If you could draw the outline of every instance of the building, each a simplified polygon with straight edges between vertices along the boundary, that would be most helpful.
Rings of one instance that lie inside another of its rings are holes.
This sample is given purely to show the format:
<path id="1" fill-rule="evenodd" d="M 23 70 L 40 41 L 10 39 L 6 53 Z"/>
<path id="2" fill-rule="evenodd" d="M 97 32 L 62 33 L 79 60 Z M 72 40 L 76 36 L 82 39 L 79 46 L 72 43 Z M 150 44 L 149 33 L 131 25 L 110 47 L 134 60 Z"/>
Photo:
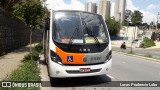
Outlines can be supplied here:
<path id="1" fill-rule="evenodd" d="M 126 1 L 127 0 L 115 0 L 115 6 L 114 10 L 115 8 L 114 12 L 114 16 L 116 21 L 120 21 L 120 22 L 124 21 L 125 17 Z"/>
<path id="2" fill-rule="evenodd" d="M 104 18 L 105 19 L 109 17 L 110 17 L 111 4 L 110 1 L 104 0 L 100 0 L 99 3 L 98 14 L 101 14 Z"/>
<path id="3" fill-rule="evenodd" d="M 93 13 L 97 13 L 97 8 L 96 3 L 89 2 L 85 4 L 85 11 L 92 12 Z"/>

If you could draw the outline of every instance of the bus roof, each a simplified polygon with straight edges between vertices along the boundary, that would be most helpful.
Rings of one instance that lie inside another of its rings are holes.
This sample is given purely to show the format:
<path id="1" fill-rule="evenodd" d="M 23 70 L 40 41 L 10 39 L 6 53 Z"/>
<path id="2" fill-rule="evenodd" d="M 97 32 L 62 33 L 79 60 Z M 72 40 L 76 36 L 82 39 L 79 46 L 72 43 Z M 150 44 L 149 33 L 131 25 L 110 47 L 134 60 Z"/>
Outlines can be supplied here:
<path id="1" fill-rule="evenodd" d="M 92 14 L 101 15 L 99 14 L 90 12 L 78 10 L 51 10 L 54 12 L 83 12 Z"/>

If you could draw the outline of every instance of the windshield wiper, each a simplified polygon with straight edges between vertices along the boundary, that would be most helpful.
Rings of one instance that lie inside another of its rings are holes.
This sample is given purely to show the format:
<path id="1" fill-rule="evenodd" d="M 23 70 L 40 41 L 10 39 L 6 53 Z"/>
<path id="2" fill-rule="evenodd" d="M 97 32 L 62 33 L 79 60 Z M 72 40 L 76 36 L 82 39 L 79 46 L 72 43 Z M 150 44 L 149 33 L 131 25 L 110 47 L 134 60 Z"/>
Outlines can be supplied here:
<path id="1" fill-rule="evenodd" d="M 100 43 L 97 38 L 97 36 L 96 38 L 93 34 L 93 31 L 91 30 L 87 27 L 87 23 L 83 20 L 84 24 L 85 29 L 86 27 L 87 33 L 89 36 L 93 37 L 98 47 L 100 44 Z"/>
<path id="2" fill-rule="evenodd" d="M 72 36 L 69 41 L 69 46 L 68 44 L 69 47 L 72 46 L 72 41 L 75 37 L 76 33 L 77 33 L 78 29 L 79 28 L 75 27 L 74 31 L 72 35 Z"/>

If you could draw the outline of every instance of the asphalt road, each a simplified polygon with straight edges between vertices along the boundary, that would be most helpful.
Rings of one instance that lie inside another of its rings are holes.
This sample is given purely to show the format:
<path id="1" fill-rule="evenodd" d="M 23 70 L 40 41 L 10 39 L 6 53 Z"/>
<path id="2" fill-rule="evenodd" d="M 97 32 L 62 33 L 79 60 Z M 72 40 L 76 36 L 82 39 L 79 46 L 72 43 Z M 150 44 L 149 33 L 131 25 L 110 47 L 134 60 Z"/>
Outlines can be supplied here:
<path id="1" fill-rule="evenodd" d="M 40 89 L 45 90 L 145 90 L 160 90 L 160 87 L 107 87 L 107 84 L 108 86 L 110 82 L 123 81 L 160 81 L 160 63 L 146 60 L 143 59 L 130 56 L 128 56 L 121 54 L 113 53 L 113 64 L 111 72 L 107 75 L 90 77 L 72 78 L 55 79 L 52 83 L 48 82 L 47 81 L 46 86 L 52 86 L 52 88 L 48 87 L 43 87 Z M 43 59 L 40 64 L 42 81 L 46 81 L 49 80 L 46 66 L 47 65 L 43 64 Z"/>
<path id="2" fill-rule="evenodd" d="M 118 54 L 114 53 L 113 56 L 113 64 L 112 68 L 111 75 L 116 78 L 117 81 L 160 81 L 160 64 L 159 62 L 155 62 L 146 60 L 143 59 L 130 56 L 127 56 L 122 54 Z"/>
<path id="3" fill-rule="evenodd" d="M 134 48 L 132 49 L 133 53 L 145 55 L 153 55 L 151 56 L 156 57 L 160 58 L 160 49 L 142 49 L 138 48 Z M 122 51 L 119 47 L 114 47 L 111 49 L 118 51 Z M 123 50 L 123 52 L 125 52 L 129 53 L 131 50 L 131 48 L 127 48 L 126 50 Z"/>

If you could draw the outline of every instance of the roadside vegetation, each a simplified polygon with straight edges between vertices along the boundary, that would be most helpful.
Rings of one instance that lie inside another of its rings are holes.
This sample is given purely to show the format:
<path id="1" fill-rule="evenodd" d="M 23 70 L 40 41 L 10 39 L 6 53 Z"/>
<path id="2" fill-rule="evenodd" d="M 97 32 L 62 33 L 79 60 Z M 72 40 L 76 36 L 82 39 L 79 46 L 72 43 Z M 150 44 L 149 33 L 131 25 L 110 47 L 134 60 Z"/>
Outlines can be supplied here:
<path id="1" fill-rule="evenodd" d="M 143 56 L 149 58 L 156 59 L 160 61 L 160 58 L 154 57 L 152 55 L 148 54 L 149 55 L 140 55 L 138 56 Z"/>
<path id="2" fill-rule="evenodd" d="M 24 63 L 18 68 L 18 69 L 11 73 L 13 74 L 9 75 L 9 77 L 5 80 L 3 81 L 22 81 L 26 82 L 29 81 L 40 82 L 40 78 L 41 79 L 39 75 L 40 73 L 40 71 L 38 67 L 37 60 L 39 60 L 39 54 L 41 51 L 43 47 L 42 44 L 37 44 L 32 53 L 33 59 L 34 60 L 30 60 L 31 58 L 31 53 L 27 54 L 24 58 L 22 62 Z M 25 87 L 19 88 L 21 87 L 18 87 L 14 88 L 2 88 L 2 90 L 38 90 L 41 88 L 37 87 L 31 88 Z"/>
<path id="3" fill-rule="evenodd" d="M 121 51 L 115 51 L 117 52 L 121 52 L 125 54 L 126 55 L 135 55 L 148 58 L 153 59 L 155 60 L 153 61 L 160 61 L 160 58 L 159 57 L 155 57 L 149 54 L 148 55 L 133 53 L 135 52 L 127 52 L 129 53 Z"/>
<path id="4" fill-rule="evenodd" d="M 121 26 L 120 22 L 116 21 L 114 17 L 110 18 L 112 17 L 110 17 L 105 20 L 107 21 L 105 21 L 108 27 L 109 33 L 111 36 L 115 36 L 116 35 L 120 32 Z"/>
<path id="5" fill-rule="evenodd" d="M 42 6 L 42 2 L 41 2 L 38 0 L 4 0 L 0 0 L 0 8 L 1 8 L 10 13 L 14 16 L 20 19 L 26 26 L 30 28 L 31 33 L 30 34 L 30 45 L 31 47 L 32 41 L 32 31 L 34 30 L 38 30 L 43 28 L 42 24 L 44 17 L 46 9 Z M 19 68 L 11 73 L 4 81 L 40 81 L 40 75 L 39 77 L 40 70 L 38 68 L 37 60 L 39 60 L 39 54 L 42 49 L 42 44 L 39 44 L 34 48 L 33 49 L 30 47 L 30 53 L 26 55 L 23 59 L 22 64 Z M 39 88 L 0 88 L 0 90 L 29 90 L 39 90 Z M 0 54 L 0 55 L 0 56 L 4 54 Z"/>
<path id="6" fill-rule="evenodd" d="M 142 40 L 144 41 L 140 44 L 140 48 L 146 48 L 150 47 L 155 46 L 155 44 L 153 40 L 146 37 Z"/>
<path id="7" fill-rule="evenodd" d="M 133 53 L 130 52 L 128 53 L 127 54 L 140 56 L 149 58 L 153 59 L 157 59 L 155 60 L 160 61 L 160 58 L 154 57 L 152 55 L 148 54 L 149 55 L 138 54 L 131 52 Z M 123 53 L 125 53 L 124 51 Z"/>
<path id="8" fill-rule="evenodd" d="M 153 58 L 152 55 L 148 54 L 149 55 L 144 55 L 144 56 L 149 58 Z"/>

